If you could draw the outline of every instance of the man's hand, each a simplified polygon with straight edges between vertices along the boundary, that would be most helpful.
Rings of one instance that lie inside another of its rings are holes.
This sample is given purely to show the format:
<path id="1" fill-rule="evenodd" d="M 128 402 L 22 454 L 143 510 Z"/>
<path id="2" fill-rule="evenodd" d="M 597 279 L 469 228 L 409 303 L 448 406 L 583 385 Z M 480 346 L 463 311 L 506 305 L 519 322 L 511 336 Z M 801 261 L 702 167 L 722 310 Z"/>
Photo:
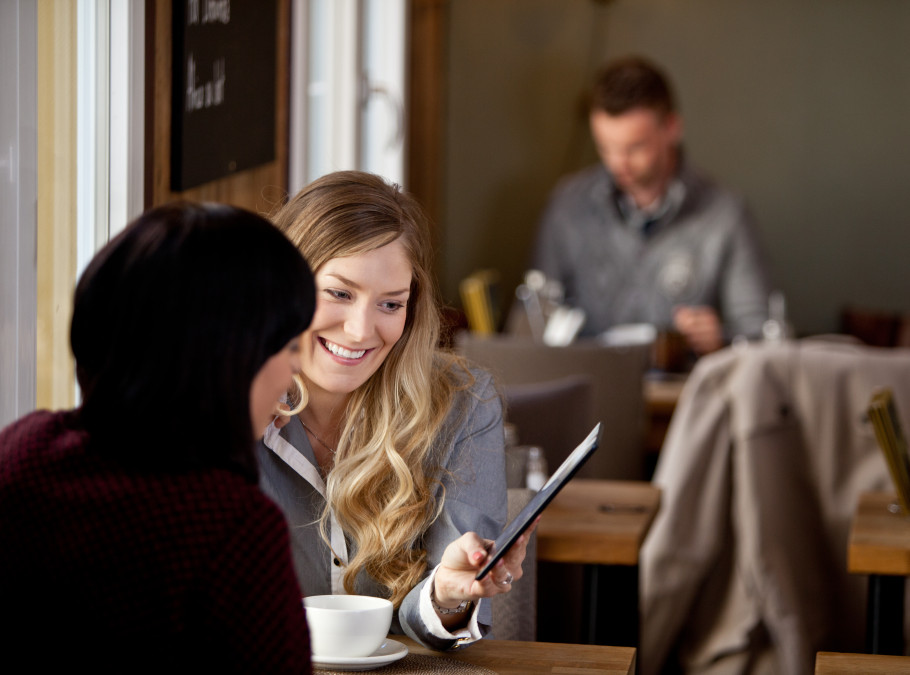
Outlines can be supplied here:
<path id="1" fill-rule="evenodd" d="M 723 329 L 717 312 L 709 306 L 680 306 L 674 310 L 674 326 L 686 339 L 692 349 L 699 355 L 715 351 L 724 346 Z"/>

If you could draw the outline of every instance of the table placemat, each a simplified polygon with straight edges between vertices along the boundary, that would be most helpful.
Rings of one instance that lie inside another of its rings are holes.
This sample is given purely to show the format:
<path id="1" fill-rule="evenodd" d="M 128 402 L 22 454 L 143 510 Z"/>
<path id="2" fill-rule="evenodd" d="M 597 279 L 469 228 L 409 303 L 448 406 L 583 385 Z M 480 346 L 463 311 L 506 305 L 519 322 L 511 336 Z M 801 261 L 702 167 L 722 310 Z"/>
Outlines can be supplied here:
<path id="1" fill-rule="evenodd" d="M 480 666 L 464 663 L 441 656 L 433 656 L 410 653 L 399 661 L 370 670 L 380 675 L 496 675 L 496 671 Z M 332 670 L 314 666 L 314 671 L 318 672 L 323 675 L 343 675 L 349 671 Z"/>

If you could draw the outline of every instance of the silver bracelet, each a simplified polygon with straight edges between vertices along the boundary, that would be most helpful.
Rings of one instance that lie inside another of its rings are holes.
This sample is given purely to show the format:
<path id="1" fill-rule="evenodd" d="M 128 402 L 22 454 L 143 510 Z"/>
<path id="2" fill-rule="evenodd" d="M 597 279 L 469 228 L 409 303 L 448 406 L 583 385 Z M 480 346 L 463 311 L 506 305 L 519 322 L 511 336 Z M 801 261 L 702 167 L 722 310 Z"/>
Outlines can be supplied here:
<path id="1" fill-rule="evenodd" d="M 471 604 L 471 600 L 463 600 L 457 607 L 451 608 L 446 608 L 439 605 L 436 600 L 435 595 L 435 584 L 430 593 L 431 605 L 436 612 L 443 615 L 447 615 L 460 614 L 465 612 Z"/>

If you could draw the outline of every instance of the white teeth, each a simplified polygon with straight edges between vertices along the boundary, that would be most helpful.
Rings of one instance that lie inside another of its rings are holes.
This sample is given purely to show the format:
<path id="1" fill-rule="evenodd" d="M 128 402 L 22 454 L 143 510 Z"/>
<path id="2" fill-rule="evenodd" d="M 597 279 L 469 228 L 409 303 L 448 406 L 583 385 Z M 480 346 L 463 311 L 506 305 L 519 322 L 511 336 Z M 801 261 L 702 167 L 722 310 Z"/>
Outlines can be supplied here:
<path id="1" fill-rule="evenodd" d="M 366 352 L 366 350 L 360 350 L 352 351 L 330 342 L 326 341 L 324 343 L 327 349 L 334 354 L 341 357 L 351 359 L 356 359 L 362 357 Z"/>

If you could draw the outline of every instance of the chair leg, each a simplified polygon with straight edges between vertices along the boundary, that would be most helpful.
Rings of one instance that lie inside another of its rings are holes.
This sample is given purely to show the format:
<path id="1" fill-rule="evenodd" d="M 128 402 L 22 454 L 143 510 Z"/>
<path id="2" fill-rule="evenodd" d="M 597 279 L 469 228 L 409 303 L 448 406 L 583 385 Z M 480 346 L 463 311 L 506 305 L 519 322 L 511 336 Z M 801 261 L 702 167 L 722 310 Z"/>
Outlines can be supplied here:
<path id="1" fill-rule="evenodd" d="M 870 575 L 868 583 L 867 614 L 867 632 L 866 639 L 868 652 L 875 654 L 899 655 L 903 654 L 905 576 Z"/>
<path id="2" fill-rule="evenodd" d="M 587 565 L 585 569 L 585 587 L 586 591 L 584 610 L 585 625 L 583 630 L 586 641 L 591 644 L 638 647 L 640 618 L 639 607 L 639 566 L 613 565 Z"/>

